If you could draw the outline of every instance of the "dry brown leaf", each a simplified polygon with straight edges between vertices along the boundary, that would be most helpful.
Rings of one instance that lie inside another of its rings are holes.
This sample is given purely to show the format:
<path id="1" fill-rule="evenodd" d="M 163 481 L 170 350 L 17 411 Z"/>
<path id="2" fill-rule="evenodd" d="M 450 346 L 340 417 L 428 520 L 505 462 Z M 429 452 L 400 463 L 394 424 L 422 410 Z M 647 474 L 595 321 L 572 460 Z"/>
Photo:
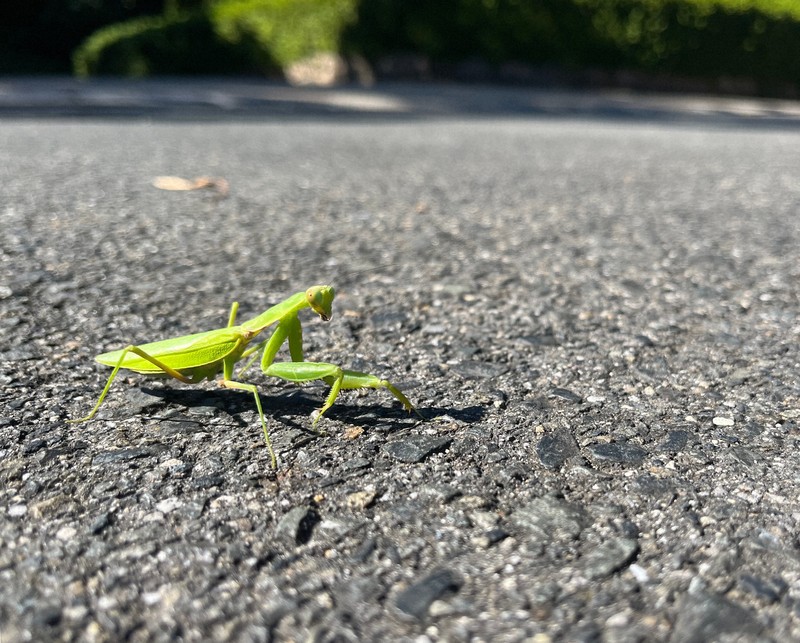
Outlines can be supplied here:
<path id="1" fill-rule="evenodd" d="M 216 190 L 220 196 L 226 196 L 229 191 L 229 184 L 227 180 L 223 178 L 203 177 L 198 177 L 194 179 L 194 189 L 201 189 L 208 188 Z"/>
<path id="2" fill-rule="evenodd" d="M 194 182 L 190 180 L 179 177 L 171 176 L 158 176 L 153 181 L 153 186 L 159 189 L 173 191 L 186 190 L 190 190 L 194 189 Z"/>
<path id="3" fill-rule="evenodd" d="M 159 189 L 173 191 L 186 191 L 209 188 L 217 191 L 220 196 L 226 196 L 229 191 L 229 184 L 227 180 L 223 178 L 204 177 L 198 177 L 192 180 L 174 176 L 158 176 L 152 182 L 153 186 Z"/>

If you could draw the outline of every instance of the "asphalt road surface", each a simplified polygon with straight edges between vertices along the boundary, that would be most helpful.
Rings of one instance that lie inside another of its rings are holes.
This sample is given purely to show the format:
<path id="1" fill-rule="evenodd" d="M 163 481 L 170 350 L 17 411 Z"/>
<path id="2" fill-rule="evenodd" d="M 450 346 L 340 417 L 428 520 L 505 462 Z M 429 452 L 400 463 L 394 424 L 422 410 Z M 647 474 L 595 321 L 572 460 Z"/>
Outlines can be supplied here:
<path id="1" fill-rule="evenodd" d="M 440 641 L 786 641 L 800 638 L 800 116 L 792 103 L 431 86 L 321 91 L 242 83 L 0 83 L 0 640 Z M 293 384 L 263 375 L 257 364 L 240 379 L 258 385 L 279 466 L 272 471 L 252 395 L 206 383 L 192 386 L 121 372 L 95 419 L 81 425 L 65 424 L 92 409 L 111 370 L 92 361 L 99 352 L 225 326 L 232 300 L 245 320 L 296 292 L 324 282 L 338 289 L 331 322 L 302 311 L 306 357 L 388 377 L 410 397 L 426 420 L 407 414 L 387 391 L 345 391 L 312 432 L 311 419 L 328 394 L 325 383 Z M 152 185 L 163 176 L 216 178 L 199 190 L 167 191 Z"/>

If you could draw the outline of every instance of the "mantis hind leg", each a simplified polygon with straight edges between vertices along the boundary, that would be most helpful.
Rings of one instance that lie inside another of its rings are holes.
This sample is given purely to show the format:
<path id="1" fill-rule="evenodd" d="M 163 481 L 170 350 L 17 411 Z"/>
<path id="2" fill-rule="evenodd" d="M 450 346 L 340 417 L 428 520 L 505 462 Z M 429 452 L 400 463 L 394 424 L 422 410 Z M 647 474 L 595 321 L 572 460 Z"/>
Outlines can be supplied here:
<path id="1" fill-rule="evenodd" d="M 271 444 L 265 418 L 263 412 L 259 394 L 255 385 L 235 381 L 228 378 L 220 380 L 220 385 L 226 388 L 251 392 L 253 394 L 261 423 L 266 444 L 270 454 L 272 466 L 273 470 L 277 468 L 277 459 Z"/>
<path id="2" fill-rule="evenodd" d="M 331 385 L 331 389 L 324 403 L 313 422 L 312 426 L 315 427 L 321 417 L 332 406 L 342 389 L 383 388 L 390 392 L 403 406 L 408 411 L 414 411 L 421 417 L 409 400 L 401 391 L 387 380 L 382 380 L 373 375 L 350 370 L 343 369 L 333 364 L 317 362 L 287 362 L 272 364 L 264 371 L 266 375 L 278 377 L 293 382 L 304 382 L 314 380 L 322 380 Z"/>
<path id="3" fill-rule="evenodd" d="M 77 419 L 71 420 L 67 420 L 68 423 L 80 423 L 90 420 L 97 412 L 102 404 L 128 353 L 133 353 L 155 365 L 162 371 L 168 375 L 185 383 L 194 383 L 195 380 L 168 366 L 156 358 L 151 356 L 136 346 L 130 345 L 121 351 L 120 357 L 107 381 L 103 390 L 96 404 L 87 416 Z"/>

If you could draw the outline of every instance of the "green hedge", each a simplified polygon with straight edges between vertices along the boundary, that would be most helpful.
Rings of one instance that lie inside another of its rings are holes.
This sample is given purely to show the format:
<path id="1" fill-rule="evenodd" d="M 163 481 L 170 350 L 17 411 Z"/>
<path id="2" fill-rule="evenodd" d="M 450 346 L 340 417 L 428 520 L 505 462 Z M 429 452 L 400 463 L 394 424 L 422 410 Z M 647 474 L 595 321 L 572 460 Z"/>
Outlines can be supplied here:
<path id="1" fill-rule="evenodd" d="M 767 91 L 782 83 L 800 83 L 800 4 L 783 0 L 630 0 L 576 0 L 591 17 L 593 31 L 601 35 L 609 47 L 618 53 L 620 66 L 648 71 L 700 77 L 749 77 L 758 80 L 762 90 Z"/>
<path id="2" fill-rule="evenodd" d="M 345 27 L 354 19 L 356 14 L 357 0 L 216 0 L 208 4 L 208 15 L 219 35 L 230 43 L 237 43 L 249 37 L 276 62 L 283 66 L 319 52 L 336 52 L 340 50 L 340 36 Z"/>
<path id="3" fill-rule="evenodd" d="M 346 45 L 373 60 L 396 51 L 421 52 L 434 61 L 451 62 L 477 56 L 491 63 L 516 61 L 533 64 L 549 63 L 563 67 L 621 69 L 705 78 L 744 77 L 756 79 L 762 92 L 781 91 L 782 84 L 800 85 L 800 0 L 534 0 L 442 0 L 426 4 L 400 0 L 366 0 L 360 4 L 357 22 L 347 33 Z"/>
<path id="4" fill-rule="evenodd" d="M 164 0 L 0 0 L 0 73 L 54 73 L 69 72 L 71 53 L 91 34 L 106 25 L 125 21 L 139 16 L 157 13 L 163 9 Z"/>
<path id="5" fill-rule="evenodd" d="M 94 34 L 75 55 L 75 69 L 78 74 L 113 73 L 137 75 L 160 73 L 238 73 L 255 70 L 270 73 L 318 50 L 361 54 L 373 62 L 388 54 L 415 52 L 442 63 L 478 58 L 494 65 L 509 61 L 574 68 L 626 69 L 699 78 L 742 77 L 754 79 L 763 93 L 779 93 L 789 85 L 800 86 L 800 0 L 439 0 L 430 3 L 405 0 L 208 0 L 192 13 L 166 17 L 139 19 L 107 27 Z"/>
<path id="6" fill-rule="evenodd" d="M 106 27 L 96 32 L 77 49 L 73 57 L 73 69 L 77 76 L 102 75 L 117 75 L 138 77 L 156 75 L 255 73 L 279 69 L 259 46 L 246 36 L 234 45 L 219 37 L 210 21 L 203 12 L 188 12 L 155 17 L 144 17 Z"/>
<path id="7" fill-rule="evenodd" d="M 161 74 L 279 73 L 283 66 L 319 51 L 339 51 L 340 35 L 345 26 L 354 19 L 357 0 L 213 0 L 199 10 L 154 17 L 140 18 L 106 27 L 98 31 L 79 47 L 73 58 L 73 68 L 77 75 L 111 74 L 133 76 Z"/>
<path id="8" fill-rule="evenodd" d="M 534 2 L 507 0 L 439 0 L 435 2 L 406 2 L 402 0 L 364 0 L 359 7 L 358 20 L 346 34 L 345 45 L 371 59 L 395 52 L 412 52 L 424 54 L 434 61 L 451 62 L 477 57 L 496 63 L 512 60 L 535 63 L 573 61 L 580 64 L 593 54 L 599 43 L 586 11 L 573 0 L 538 0 Z"/>

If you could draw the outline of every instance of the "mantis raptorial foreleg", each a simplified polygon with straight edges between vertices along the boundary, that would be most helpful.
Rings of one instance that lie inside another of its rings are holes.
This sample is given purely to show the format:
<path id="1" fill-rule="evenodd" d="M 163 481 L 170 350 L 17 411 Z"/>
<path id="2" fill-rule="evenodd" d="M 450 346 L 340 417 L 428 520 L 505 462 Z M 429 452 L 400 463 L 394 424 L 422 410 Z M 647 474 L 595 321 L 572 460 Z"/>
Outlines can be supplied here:
<path id="1" fill-rule="evenodd" d="M 261 368 L 263 373 L 272 364 L 281 346 L 288 340 L 290 355 L 293 362 L 302 362 L 304 357 L 302 342 L 302 327 L 296 315 L 280 321 L 271 336 L 256 346 L 247 350 L 243 353 L 242 358 L 249 358 L 248 362 L 238 372 L 239 378 L 258 358 L 258 352 L 262 350 L 261 357 Z"/>

